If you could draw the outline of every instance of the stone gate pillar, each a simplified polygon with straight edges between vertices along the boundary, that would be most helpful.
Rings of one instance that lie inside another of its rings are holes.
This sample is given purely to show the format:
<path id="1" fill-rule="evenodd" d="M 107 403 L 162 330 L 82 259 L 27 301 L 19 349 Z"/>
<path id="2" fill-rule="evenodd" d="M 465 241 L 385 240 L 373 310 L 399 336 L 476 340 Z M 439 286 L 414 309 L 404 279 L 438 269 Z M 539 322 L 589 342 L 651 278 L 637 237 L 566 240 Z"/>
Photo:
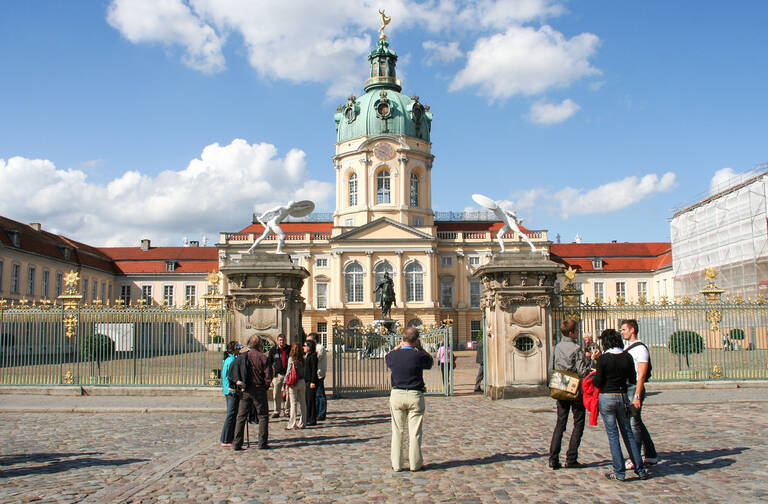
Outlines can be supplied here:
<path id="1" fill-rule="evenodd" d="M 288 344 L 299 341 L 299 331 L 301 327 L 301 316 L 305 306 L 301 291 L 304 280 L 310 275 L 306 269 L 291 262 L 290 256 L 282 254 L 257 253 L 253 254 L 243 253 L 229 261 L 219 269 L 224 274 L 229 293 L 226 297 L 228 306 L 233 312 L 233 338 L 245 344 L 250 336 L 255 335 L 266 336 L 274 342 L 278 334 L 285 334 Z"/>
<path id="2" fill-rule="evenodd" d="M 479 267 L 473 275 L 482 281 L 483 289 L 481 304 L 485 316 L 487 335 L 487 364 L 488 386 L 485 393 L 492 399 L 539 394 L 546 391 L 548 368 L 547 364 L 551 357 L 551 346 L 553 332 L 551 310 L 556 276 L 562 269 L 561 265 L 550 260 L 541 252 L 532 253 L 525 251 L 494 254 L 489 263 Z"/>

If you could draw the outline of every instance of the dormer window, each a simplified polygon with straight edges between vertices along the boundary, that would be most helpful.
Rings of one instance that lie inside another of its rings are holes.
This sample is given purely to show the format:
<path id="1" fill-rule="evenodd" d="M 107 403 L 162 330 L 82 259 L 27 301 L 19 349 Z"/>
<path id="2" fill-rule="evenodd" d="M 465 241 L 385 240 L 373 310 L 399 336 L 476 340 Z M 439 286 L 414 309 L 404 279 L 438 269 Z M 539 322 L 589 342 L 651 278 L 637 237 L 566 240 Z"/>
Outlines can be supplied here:
<path id="1" fill-rule="evenodd" d="M 60 249 L 62 253 L 63 257 L 65 261 L 70 261 L 71 257 L 71 249 L 70 247 L 62 246 Z"/>
<path id="2" fill-rule="evenodd" d="M 14 247 L 20 247 L 20 237 L 18 231 L 12 230 L 8 230 L 7 233 Z"/>
<path id="3" fill-rule="evenodd" d="M 598 270 L 602 270 L 603 268 L 603 259 L 601 258 L 594 258 L 593 257 L 592 262 L 593 269 Z"/>
<path id="4" fill-rule="evenodd" d="M 166 272 L 174 272 L 175 270 L 176 262 L 171 260 L 172 261 L 166 261 Z"/>

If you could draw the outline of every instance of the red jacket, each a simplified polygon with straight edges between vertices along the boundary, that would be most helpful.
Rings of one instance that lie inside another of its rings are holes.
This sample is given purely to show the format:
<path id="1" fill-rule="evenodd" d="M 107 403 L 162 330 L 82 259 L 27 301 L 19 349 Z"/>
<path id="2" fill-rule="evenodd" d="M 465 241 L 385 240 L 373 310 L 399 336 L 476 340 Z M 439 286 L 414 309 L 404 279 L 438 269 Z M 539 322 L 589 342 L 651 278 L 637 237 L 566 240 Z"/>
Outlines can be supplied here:
<path id="1" fill-rule="evenodd" d="M 589 425 L 593 426 L 597 425 L 598 409 L 598 399 L 599 389 L 594 386 L 594 380 L 596 371 L 593 371 L 582 380 L 582 392 L 583 390 L 582 398 L 584 406 L 589 412 Z"/>

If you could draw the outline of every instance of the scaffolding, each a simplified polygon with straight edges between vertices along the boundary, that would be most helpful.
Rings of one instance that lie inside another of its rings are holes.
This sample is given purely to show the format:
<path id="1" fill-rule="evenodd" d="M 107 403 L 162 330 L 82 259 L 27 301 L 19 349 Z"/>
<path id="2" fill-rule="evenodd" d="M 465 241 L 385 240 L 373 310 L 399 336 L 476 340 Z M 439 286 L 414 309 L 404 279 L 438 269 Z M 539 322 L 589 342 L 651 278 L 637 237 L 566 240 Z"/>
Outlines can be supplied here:
<path id="1" fill-rule="evenodd" d="M 705 284 L 704 268 L 715 267 L 718 272 L 718 283 L 728 292 L 745 298 L 768 294 L 768 170 L 736 184 L 674 214 L 670 224 L 675 295 L 695 297 Z"/>

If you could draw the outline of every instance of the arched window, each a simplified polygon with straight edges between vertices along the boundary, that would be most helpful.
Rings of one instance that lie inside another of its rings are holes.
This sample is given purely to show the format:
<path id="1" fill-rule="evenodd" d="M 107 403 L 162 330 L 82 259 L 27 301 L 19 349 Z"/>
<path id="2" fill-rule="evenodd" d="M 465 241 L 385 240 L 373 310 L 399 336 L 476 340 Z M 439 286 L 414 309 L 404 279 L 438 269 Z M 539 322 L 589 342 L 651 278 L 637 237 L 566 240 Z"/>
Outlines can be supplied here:
<path id="1" fill-rule="evenodd" d="M 344 270 L 345 280 L 346 302 L 363 302 L 363 267 L 358 263 L 354 262 L 347 265 Z"/>
<path id="2" fill-rule="evenodd" d="M 377 204 L 390 203 L 391 200 L 390 195 L 390 174 L 388 170 L 383 170 L 378 173 L 377 178 Z"/>
<path id="3" fill-rule="evenodd" d="M 419 178 L 415 173 L 411 173 L 410 178 L 410 207 L 419 207 Z"/>
<path id="4" fill-rule="evenodd" d="M 358 202 L 357 196 L 358 192 L 357 191 L 357 177 L 354 173 L 350 175 L 348 183 L 349 201 L 349 206 L 353 206 L 357 205 L 357 200 Z"/>
<path id="5" fill-rule="evenodd" d="M 405 267 L 406 302 L 422 302 L 424 298 L 424 275 L 422 266 L 417 262 L 412 262 Z"/>
<path id="6" fill-rule="evenodd" d="M 412 319 L 408 322 L 407 327 L 412 327 L 418 329 L 419 329 L 423 326 L 423 322 L 420 319 L 416 318 Z"/>
<path id="7" fill-rule="evenodd" d="M 379 284 L 383 279 L 385 271 L 392 278 L 394 274 L 394 269 L 388 262 L 384 261 L 374 266 L 374 279 L 375 287 L 379 285 Z M 381 291 L 377 291 L 376 294 L 375 302 L 380 303 Z"/>

